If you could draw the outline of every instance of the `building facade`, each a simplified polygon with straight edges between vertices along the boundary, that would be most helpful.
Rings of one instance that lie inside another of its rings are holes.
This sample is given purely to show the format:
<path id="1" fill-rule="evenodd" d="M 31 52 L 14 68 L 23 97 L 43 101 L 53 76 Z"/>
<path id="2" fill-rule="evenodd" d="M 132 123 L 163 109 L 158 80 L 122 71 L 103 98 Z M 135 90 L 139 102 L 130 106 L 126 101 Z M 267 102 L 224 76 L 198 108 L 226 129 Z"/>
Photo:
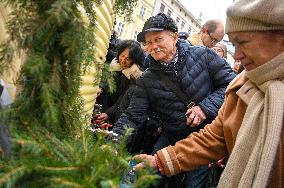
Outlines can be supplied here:
<path id="1" fill-rule="evenodd" d="M 155 0 L 140 0 L 142 1 L 137 1 L 137 5 L 134 10 L 132 16 L 130 23 L 126 18 L 117 16 L 116 19 L 116 23 L 115 28 L 114 28 L 118 35 L 118 38 L 123 39 L 132 39 L 136 40 L 137 36 L 137 35 L 142 29 L 145 22 L 148 18 L 152 16 L 153 11 L 154 3 Z"/>
<path id="2" fill-rule="evenodd" d="M 164 13 L 172 17 L 176 22 L 178 26 L 178 30 L 189 33 L 194 32 L 198 32 L 201 28 L 201 19 L 197 19 L 177 0 L 143 0 L 139 1 L 133 13 L 132 17 L 132 21 L 127 22 L 125 18 L 121 17 L 117 17 L 116 20 L 115 31 L 117 32 L 120 39 L 132 39 L 136 40 L 137 34 L 141 31 L 146 20 L 153 15 L 160 13 Z"/>
<path id="3" fill-rule="evenodd" d="M 198 32 L 201 28 L 201 19 L 196 19 L 181 3 L 177 0 L 156 0 L 154 6 L 153 15 L 155 15 L 159 13 L 164 13 L 170 16 L 176 21 L 178 28 L 179 32 L 186 32 L 190 34 L 192 32 Z"/>

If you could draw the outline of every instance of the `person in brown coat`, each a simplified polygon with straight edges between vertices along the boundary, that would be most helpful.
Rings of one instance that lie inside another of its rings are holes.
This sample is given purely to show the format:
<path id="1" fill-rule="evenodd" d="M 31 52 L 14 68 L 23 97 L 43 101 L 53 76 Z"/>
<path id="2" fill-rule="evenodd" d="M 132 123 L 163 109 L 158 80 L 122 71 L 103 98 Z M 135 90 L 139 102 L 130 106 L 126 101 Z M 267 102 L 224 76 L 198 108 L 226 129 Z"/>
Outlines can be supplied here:
<path id="1" fill-rule="evenodd" d="M 284 11 L 284 5 L 282 0 L 238 0 L 231 5 L 227 10 L 226 32 L 235 47 L 234 59 L 240 60 L 245 70 L 234 79 L 227 88 L 225 100 L 215 120 L 198 133 L 194 133 L 185 139 L 178 142 L 173 146 L 169 146 L 160 150 L 155 155 L 146 155 L 142 154 L 137 157 L 147 160 L 152 167 L 156 168 L 163 174 L 167 176 L 172 176 L 176 174 L 194 169 L 202 165 L 207 164 L 219 159 L 225 155 L 229 155 L 228 162 L 219 182 L 218 187 L 234 188 L 237 187 L 284 187 L 284 135 L 283 131 L 284 119 Z M 188 125 L 192 120 L 188 115 L 187 121 Z M 142 167 L 142 162 L 135 167 Z"/>

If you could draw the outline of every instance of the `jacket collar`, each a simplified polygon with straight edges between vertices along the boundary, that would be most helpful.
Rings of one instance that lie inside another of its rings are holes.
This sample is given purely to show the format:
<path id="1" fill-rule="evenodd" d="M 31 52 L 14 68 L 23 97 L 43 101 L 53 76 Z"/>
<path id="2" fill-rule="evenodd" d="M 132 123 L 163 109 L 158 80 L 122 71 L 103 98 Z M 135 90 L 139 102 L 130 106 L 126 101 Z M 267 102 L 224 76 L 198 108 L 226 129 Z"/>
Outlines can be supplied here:
<path id="1" fill-rule="evenodd" d="M 166 65 L 163 63 L 159 61 L 156 61 L 150 54 L 149 57 L 151 62 L 150 67 L 151 70 L 165 70 L 165 71 L 169 70 L 174 66 L 179 67 L 183 65 L 184 65 L 186 51 L 188 50 L 189 46 L 185 41 L 178 40 L 177 45 L 176 43 L 177 49 L 177 59 L 175 62 L 174 60 L 170 63 Z"/>

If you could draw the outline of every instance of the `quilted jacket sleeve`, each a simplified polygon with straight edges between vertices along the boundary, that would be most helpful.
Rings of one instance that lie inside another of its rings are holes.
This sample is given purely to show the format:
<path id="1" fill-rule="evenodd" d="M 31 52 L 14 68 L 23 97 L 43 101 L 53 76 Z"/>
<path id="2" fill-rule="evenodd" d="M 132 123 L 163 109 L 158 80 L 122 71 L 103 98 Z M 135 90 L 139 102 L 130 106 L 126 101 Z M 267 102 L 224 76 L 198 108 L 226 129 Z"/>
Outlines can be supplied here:
<path id="1" fill-rule="evenodd" d="M 144 123 L 147 120 L 148 116 L 148 112 L 149 104 L 147 96 L 145 89 L 140 85 L 142 84 L 137 84 L 135 88 L 134 89 L 133 94 L 131 98 L 130 103 L 128 107 L 120 117 L 115 124 L 113 130 L 116 133 L 120 135 L 124 135 L 126 131 L 126 129 L 131 128 L 135 129 L 134 130 L 134 131 L 138 130 Z M 141 80 L 136 83 L 141 83 Z"/>
<path id="2" fill-rule="evenodd" d="M 235 72 L 234 72 L 230 66 L 225 60 L 226 59 L 221 58 L 214 52 L 210 49 L 207 49 L 207 56 L 202 56 L 202 61 L 208 62 L 207 63 L 207 65 L 210 77 L 213 87 L 213 91 L 205 98 L 199 104 L 199 105 L 205 113 L 207 116 L 207 118 L 213 120 L 217 115 L 218 111 L 223 103 L 224 99 L 225 91 L 228 85 L 236 76 Z"/>

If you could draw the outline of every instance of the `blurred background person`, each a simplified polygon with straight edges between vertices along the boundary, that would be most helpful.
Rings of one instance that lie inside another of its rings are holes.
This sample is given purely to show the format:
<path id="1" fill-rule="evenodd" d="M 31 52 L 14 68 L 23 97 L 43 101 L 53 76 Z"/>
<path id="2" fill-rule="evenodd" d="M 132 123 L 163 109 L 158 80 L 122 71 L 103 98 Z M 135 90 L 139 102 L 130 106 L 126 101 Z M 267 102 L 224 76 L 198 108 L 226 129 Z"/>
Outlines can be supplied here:
<path id="1" fill-rule="evenodd" d="M 242 65 L 240 60 L 235 60 L 234 64 L 233 69 L 237 74 L 241 73 L 244 69 L 244 67 Z"/>
<path id="2" fill-rule="evenodd" d="M 199 32 L 191 34 L 188 38 L 189 43 L 194 46 L 199 45 L 203 46 L 207 46 L 208 48 L 212 48 L 212 47 L 223 39 L 225 33 L 224 32 L 224 25 L 222 20 L 216 19 L 211 19 L 213 20 L 209 20 L 204 24 Z"/>
<path id="3" fill-rule="evenodd" d="M 190 44 L 188 40 L 187 40 L 189 36 L 190 35 L 186 32 L 179 32 L 178 34 L 178 38 L 185 41 L 189 46 Z"/>
<path id="4" fill-rule="evenodd" d="M 142 48 L 144 52 L 145 58 L 144 62 L 142 66 L 142 69 L 145 70 L 150 67 L 150 63 L 149 54 L 147 47 L 148 46 L 144 43 L 146 42 L 140 42 L 141 48 Z"/>
<path id="5" fill-rule="evenodd" d="M 222 58 L 226 59 L 227 57 L 227 48 L 226 44 L 222 42 L 218 42 L 212 49 L 217 53 L 217 55 L 221 57 Z"/>

